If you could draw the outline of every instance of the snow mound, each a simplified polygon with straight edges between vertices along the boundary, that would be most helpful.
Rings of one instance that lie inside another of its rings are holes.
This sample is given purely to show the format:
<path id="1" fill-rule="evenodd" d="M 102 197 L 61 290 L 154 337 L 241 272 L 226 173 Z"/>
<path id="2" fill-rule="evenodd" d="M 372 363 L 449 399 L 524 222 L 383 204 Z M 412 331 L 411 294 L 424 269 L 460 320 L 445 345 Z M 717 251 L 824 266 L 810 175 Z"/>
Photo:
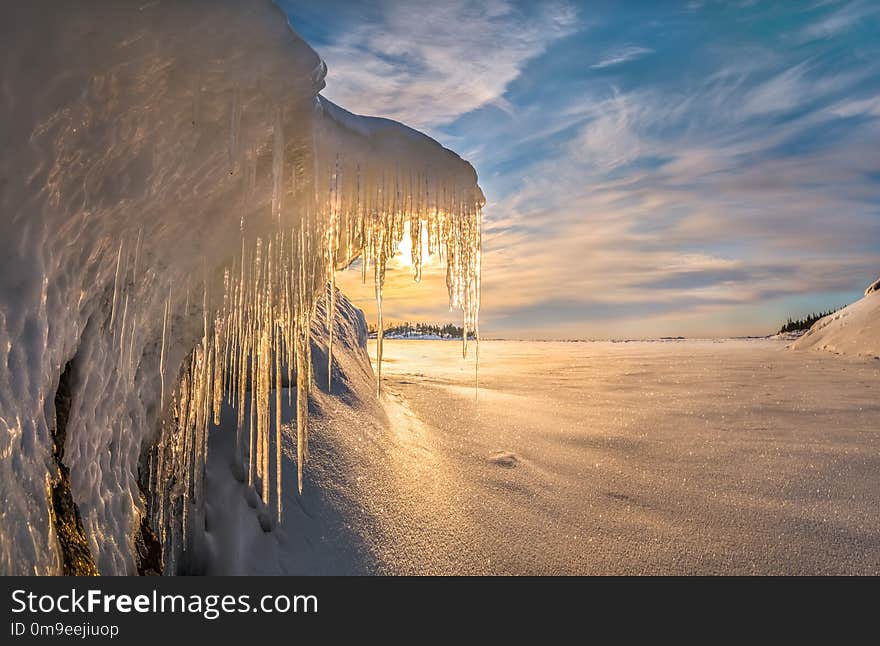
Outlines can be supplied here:
<path id="1" fill-rule="evenodd" d="M 864 298 L 816 322 L 808 332 L 790 346 L 794 350 L 823 350 L 837 354 L 862 357 L 880 357 L 880 291 L 869 289 Z"/>
<path id="2" fill-rule="evenodd" d="M 506 468 L 515 468 L 519 462 L 519 460 L 516 454 L 508 451 L 498 451 L 489 456 L 489 462 L 495 465 Z"/>
<path id="3" fill-rule="evenodd" d="M 783 332 L 779 333 L 769 336 L 769 338 L 774 340 L 786 342 L 790 343 L 796 341 L 805 335 L 809 330 L 795 330 L 788 332 Z"/>

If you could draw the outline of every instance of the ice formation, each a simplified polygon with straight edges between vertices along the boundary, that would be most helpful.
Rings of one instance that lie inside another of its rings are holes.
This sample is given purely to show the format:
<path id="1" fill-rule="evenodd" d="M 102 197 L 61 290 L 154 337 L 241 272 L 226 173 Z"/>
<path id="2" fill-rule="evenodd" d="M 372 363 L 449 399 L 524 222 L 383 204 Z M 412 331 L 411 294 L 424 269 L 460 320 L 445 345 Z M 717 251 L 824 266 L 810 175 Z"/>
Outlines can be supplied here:
<path id="1" fill-rule="evenodd" d="M 318 299 L 328 296 L 327 329 L 333 314 L 335 273 L 360 258 L 364 279 L 373 282 L 380 314 L 385 267 L 407 229 L 413 238 L 412 264 L 418 279 L 424 234 L 429 250 L 446 259 L 450 306 L 462 309 L 465 330 L 478 338 L 481 193 L 471 166 L 426 136 L 389 120 L 352 115 L 319 96 L 326 70 L 320 58 L 288 28 L 281 12 L 268 1 L 192 0 L 165 4 L 99 1 L 87 3 L 5 3 L 0 29 L 7 53 L 3 59 L 2 96 L 8 116 L 3 125 L 0 303 L 0 349 L 6 362 L 0 377 L 0 477 L 5 501 L 0 514 L 0 572 L 59 572 L 61 560 L 47 504 L 47 488 L 56 480 L 51 451 L 56 422 L 53 400 L 66 365 L 72 394 L 64 458 L 89 545 L 101 573 L 131 573 L 136 568 L 132 545 L 143 514 L 160 530 L 166 557 L 186 548 L 188 513 L 203 493 L 208 434 L 225 400 L 237 410 L 237 438 L 248 481 L 281 517 L 281 388 L 295 384 L 298 486 L 308 457 L 308 397 L 312 382 L 310 333 Z M 326 339 L 328 365 L 332 360 L 332 333 Z"/>

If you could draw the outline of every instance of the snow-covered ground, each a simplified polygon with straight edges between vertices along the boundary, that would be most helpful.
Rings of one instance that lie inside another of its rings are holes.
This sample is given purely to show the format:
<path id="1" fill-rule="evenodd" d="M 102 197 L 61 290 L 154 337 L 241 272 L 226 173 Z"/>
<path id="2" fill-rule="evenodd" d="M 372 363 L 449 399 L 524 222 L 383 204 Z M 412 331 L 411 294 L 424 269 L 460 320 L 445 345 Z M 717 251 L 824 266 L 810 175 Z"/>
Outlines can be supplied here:
<path id="1" fill-rule="evenodd" d="M 611 343 L 487 341 L 481 345 L 480 390 L 474 391 L 474 360 L 461 360 L 460 346 L 441 341 L 388 341 L 385 350 L 383 396 L 375 400 L 366 353 L 340 327 L 338 397 L 314 393 L 315 446 L 303 496 L 286 491 L 284 524 L 278 528 L 219 455 L 235 456 L 216 443 L 231 441 L 232 433 L 212 435 L 207 526 L 202 553 L 208 561 L 192 569 L 214 573 L 657 574 L 880 574 L 880 405 L 875 398 L 880 361 L 787 350 L 785 341 L 774 339 Z M 285 478 L 295 472 L 292 452 L 286 449 Z"/>
<path id="2" fill-rule="evenodd" d="M 875 397 L 880 361 L 787 351 L 783 342 L 770 339 L 660 343 L 561 343 L 490 341 L 481 345 L 480 390 L 475 399 L 473 361 L 461 361 L 459 346 L 443 342 L 387 342 L 383 403 L 390 424 L 386 437 L 360 427 L 348 441 L 360 449 L 350 477 L 368 483 L 361 506 L 370 523 L 356 529 L 374 549 L 370 571 L 402 573 L 519 573 L 550 574 L 697 573 L 880 574 L 880 404 Z"/>
<path id="3" fill-rule="evenodd" d="M 838 354 L 871 358 L 880 357 L 880 290 L 880 279 L 867 288 L 864 298 L 816 322 L 811 329 L 792 345 L 794 350 L 823 350 Z"/>

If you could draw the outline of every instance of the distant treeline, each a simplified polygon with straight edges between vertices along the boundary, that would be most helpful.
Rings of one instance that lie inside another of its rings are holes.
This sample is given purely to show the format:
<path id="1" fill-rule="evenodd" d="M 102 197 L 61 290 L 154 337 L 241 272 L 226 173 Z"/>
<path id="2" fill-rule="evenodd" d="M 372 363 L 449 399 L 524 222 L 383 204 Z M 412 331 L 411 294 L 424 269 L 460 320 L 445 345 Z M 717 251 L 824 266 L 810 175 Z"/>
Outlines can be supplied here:
<path id="1" fill-rule="evenodd" d="M 463 333 L 463 328 L 450 323 L 439 325 L 441 324 L 418 323 L 405 322 L 401 324 L 391 325 L 384 328 L 383 335 L 388 336 L 417 336 L 432 335 L 444 338 L 461 338 Z M 377 332 L 377 328 L 373 325 L 369 325 L 369 335 L 374 336 Z"/>
<path id="2" fill-rule="evenodd" d="M 817 321 L 838 311 L 838 309 L 820 313 L 813 313 L 802 319 L 794 320 L 792 318 L 788 318 L 787 322 L 783 325 L 779 332 L 779 334 L 801 331 L 810 329 Z"/>

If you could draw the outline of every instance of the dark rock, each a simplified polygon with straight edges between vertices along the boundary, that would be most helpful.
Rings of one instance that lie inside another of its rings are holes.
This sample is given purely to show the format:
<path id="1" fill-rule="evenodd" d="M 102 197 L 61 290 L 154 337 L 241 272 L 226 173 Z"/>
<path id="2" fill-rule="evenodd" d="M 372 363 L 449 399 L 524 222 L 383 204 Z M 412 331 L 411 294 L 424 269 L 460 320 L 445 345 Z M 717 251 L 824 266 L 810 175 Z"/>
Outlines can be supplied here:
<path id="1" fill-rule="evenodd" d="M 78 509 L 73 500 L 70 488 L 69 471 L 63 462 L 65 439 L 72 399 L 71 383 L 73 370 L 72 362 L 68 362 L 60 378 L 55 398 L 56 422 L 53 432 L 53 455 L 58 471 L 58 475 L 49 492 L 50 504 L 50 513 L 58 539 L 62 560 L 62 571 L 65 576 L 97 576 L 99 573 L 89 548 Z"/>
<path id="2" fill-rule="evenodd" d="M 163 572 L 162 551 L 160 542 L 149 523 L 148 517 L 149 515 L 145 513 L 141 518 L 140 528 L 135 541 L 138 574 L 142 576 L 161 576 Z"/>

